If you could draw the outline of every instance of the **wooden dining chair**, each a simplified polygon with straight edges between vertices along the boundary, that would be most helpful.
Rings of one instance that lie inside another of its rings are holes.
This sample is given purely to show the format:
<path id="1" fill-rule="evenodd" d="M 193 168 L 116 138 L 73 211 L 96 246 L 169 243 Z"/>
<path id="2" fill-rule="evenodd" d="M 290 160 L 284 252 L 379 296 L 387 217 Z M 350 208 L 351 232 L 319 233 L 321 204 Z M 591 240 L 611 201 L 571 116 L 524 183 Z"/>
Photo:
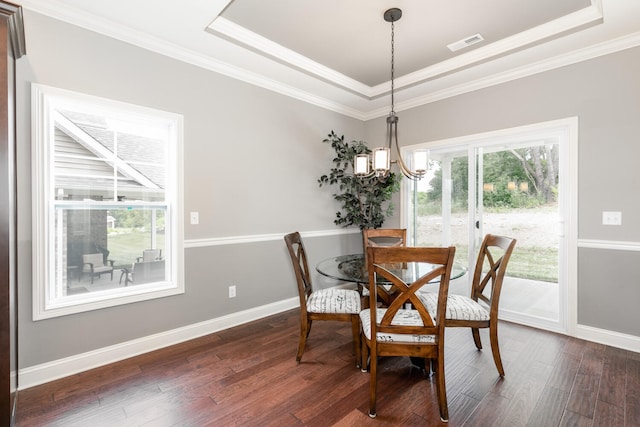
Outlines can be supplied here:
<path id="1" fill-rule="evenodd" d="M 406 229 L 363 229 L 362 232 L 364 253 L 365 257 L 365 263 L 367 255 L 366 248 L 370 246 L 379 247 L 402 247 L 406 246 Z"/>
<path id="2" fill-rule="evenodd" d="M 402 247 L 406 246 L 406 229 L 362 229 L 363 242 L 363 246 L 365 258 L 365 265 L 367 265 L 367 253 L 366 248 L 370 246 L 377 247 Z M 396 290 L 392 285 L 381 285 L 378 290 L 378 302 L 385 306 L 389 305 L 394 297 Z M 361 289 L 362 296 L 368 296 L 369 292 L 366 287 Z"/>
<path id="3" fill-rule="evenodd" d="M 381 279 L 392 283 L 397 289 L 397 295 L 388 308 L 376 307 L 378 286 L 370 287 L 370 308 L 360 313 L 363 337 L 362 360 L 361 366 L 366 367 L 369 358 L 370 388 L 370 401 L 369 416 L 373 418 L 376 414 L 377 382 L 377 359 L 381 356 L 407 356 L 425 359 L 432 359 L 435 367 L 436 390 L 440 416 L 443 421 L 448 421 L 448 411 L 445 382 L 444 359 L 444 344 L 445 312 L 451 271 L 455 253 L 455 247 L 444 248 L 424 247 L 374 247 L 368 246 L 367 251 L 369 284 Z M 391 264 L 408 263 L 412 262 L 432 264 L 433 268 L 409 284 L 385 267 Z M 437 310 L 428 310 L 418 296 L 418 291 L 429 282 L 439 280 L 439 286 Z M 408 308 L 404 308 L 407 303 L 412 305 Z"/>
<path id="4" fill-rule="evenodd" d="M 361 310 L 361 301 L 359 292 L 355 290 L 333 288 L 313 290 L 306 252 L 299 232 L 289 233 L 284 237 L 293 266 L 297 282 L 300 301 L 300 337 L 296 361 L 300 363 L 312 325 L 312 321 L 316 320 L 339 321 L 351 322 L 354 352 L 356 357 L 356 365 L 360 368 L 361 355 L 359 314 Z"/>
<path id="5" fill-rule="evenodd" d="M 470 327 L 477 350 L 482 350 L 479 328 L 489 328 L 490 343 L 495 364 L 500 376 L 505 375 L 499 349 L 498 336 L 498 313 L 500 297 L 503 281 L 509 260 L 516 243 L 516 239 L 488 234 L 484 238 L 480 248 L 476 262 L 472 284 L 471 297 L 460 295 L 449 295 L 447 304 L 446 321 L 446 327 Z M 434 309 L 438 303 L 435 293 L 423 293 L 421 298 L 428 309 Z"/>

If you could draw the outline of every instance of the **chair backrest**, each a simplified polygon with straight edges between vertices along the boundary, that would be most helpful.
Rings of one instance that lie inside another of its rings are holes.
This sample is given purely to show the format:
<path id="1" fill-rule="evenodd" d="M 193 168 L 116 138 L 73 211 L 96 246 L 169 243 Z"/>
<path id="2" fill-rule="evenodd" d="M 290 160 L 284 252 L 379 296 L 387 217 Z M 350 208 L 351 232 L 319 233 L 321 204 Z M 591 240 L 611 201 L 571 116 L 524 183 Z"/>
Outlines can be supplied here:
<path id="1" fill-rule="evenodd" d="M 363 229 L 362 231 L 365 260 L 365 265 L 367 262 L 367 252 L 366 248 L 369 246 L 380 247 L 402 247 L 406 246 L 406 229 Z"/>
<path id="2" fill-rule="evenodd" d="M 83 266 L 83 271 L 88 272 L 86 271 L 91 271 L 91 267 L 87 264 L 93 264 L 94 267 L 100 267 L 104 266 L 103 253 L 96 253 L 92 254 L 82 254 Z"/>
<path id="3" fill-rule="evenodd" d="M 289 234 L 285 235 L 284 239 L 289 253 L 295 274 L 300 298 L 300 306 L 302 311 L 306 312 L 306 303 L 307 297 L 312 293 L 312 286 L 310 273 L 306 254 L 302 240 L 299 232 L 294 232 Z"/>
<path id="4" fill-rule="evenodd" d="M 364 250 L 364 261 L 366 266 L 368 264 L 367 253 L 367 247 L 371 246 L 376 247 L 406 247 L 406 229 L 363 229 L 362 231 Z M 379 295 L 379 301 L 386 305 L 388 305 L 393 298 L 395 291 L 393 287 L 378 289 Z"/>
<path id="5" fill-rule="evenodd" d="M 371 246 L 383 246 L 387 247 L 406 246 L 406 229 L 363 229 L 362 232 L 364 248 Z"/>
<path id="6" fill-rule="evenodd" d="M 146 249 L 148 250 L 143 250 L 142 262 L 150 262 L 159 260 L 161 257 L 161 249 Z"/>
<path id="7" fill-rule="evenodd" d="M 165 274 L 166 270 L 165 268 L 165 260 L 157 260 L 159 261 L 137 262 L 132 265 L 132 274 L 131 281 L 135 284 L 141 284 L 162 281 L 166 279 Z"/>
<path id="8" fill-rule="evenodd" d="M 369 246 L 367 250 L 369 283 L 375 283 L 381 279 L 387 281 L 397 288 L 397 295 L 387 309 L 382 319 L 376 319 L 377 315 L 376 303 L 377 299 L 378 286 L 370 286 L 371 336 L 376 336 L 377 331 L 383 333 L 428 335 L 441 336 L 444 332 L 445 316 L 450 276 L 455 254 L 455 247 L 377 247 Z M 405 283 L 403 279 L 387 268 L 390 264 L 394 268 L 400 265 L 404 265 L 408 268 L 413 268 L 411 263 L 428 263 L 434 267 L 418 277 L 411 283 Z M 438 309 L 436 313 L 429 313 L 420 299 L 417 293 L 422 287 L 432 281 L 439 281 L 438 304 Z M 411 303 L 413 308 L 420 316 L 423 326 L 413 326 L 401 325 L 396 319 L 396 324 L 391 324 L 398 311 L 404 308 L 406 303 Z"/>
<path id="9" fill-rule="evenodd" d="M 485 302 L 490 308 L 490 312 L 492 316 L 497 315 L 499 300 L 503 281 L 507 266 L 516 243 L 516 239 L 491 234 L 487 234 L 484 238 L 479 251 L 474 272 L 472 287 L 471 298 L 476 301 L 480 300 Z"/>

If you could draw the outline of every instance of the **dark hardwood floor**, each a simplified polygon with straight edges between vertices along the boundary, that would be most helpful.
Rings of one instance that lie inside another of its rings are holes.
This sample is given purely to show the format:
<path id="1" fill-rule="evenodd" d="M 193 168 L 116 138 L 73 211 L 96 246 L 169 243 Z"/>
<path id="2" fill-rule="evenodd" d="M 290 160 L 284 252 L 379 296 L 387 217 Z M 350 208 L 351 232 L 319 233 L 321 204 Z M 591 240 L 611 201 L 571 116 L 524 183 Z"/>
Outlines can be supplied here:
<path id="1" fill-rule="evenodd" d="M 377 419 L 368 418 L 369 376 L 356 368 L 351 349 L 351 333 L 349 324 L 334 322 L 314 322 L 301 365 L 295 363 L 299 324 L 298 311 L 289 311 L 265 319 L 18 392 L 17 426 L 199 426 L 381 426 L 446 425 L 439 421 L 434 384 L 405 358 L 385 358 L 379 363 L 378 414 Z M 493 363 L 486 330 L 481 332 L 486 348 L 482 352 L 475 350 L 470 331 L 459 328 L 446 330 L 446 382 L 451 426 L 640 426 L 640 354 L 503 322 L 500 326 L 501 349 L 507 375 L 501 380 Z"/>

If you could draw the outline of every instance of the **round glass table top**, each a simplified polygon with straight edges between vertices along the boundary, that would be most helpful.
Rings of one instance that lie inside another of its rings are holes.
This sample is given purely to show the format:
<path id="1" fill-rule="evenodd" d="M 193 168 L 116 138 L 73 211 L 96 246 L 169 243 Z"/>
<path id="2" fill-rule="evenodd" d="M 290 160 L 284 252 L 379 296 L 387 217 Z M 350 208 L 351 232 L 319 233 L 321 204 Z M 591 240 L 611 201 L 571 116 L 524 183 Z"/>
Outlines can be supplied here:
<path id="1" fill-rule="evenodd" d="M 316 269 L 320 274 L 337 280 L 353 282 L 365 284 L 368 283 L 368 275 L 364 260 L 364 254 L 349 254 L 335 257 L 323 260 L 317 264 Z M 391 270 L 406 282 L 411 282 L 415 280 L 433 269 L 433 265 L 426 263 L 407 263 L 398 268 L 391 268 Z M 468 270 L 464 267 L 455 263 L 453 264 L 450 279 L 458 278 L 464 275 Z"/>

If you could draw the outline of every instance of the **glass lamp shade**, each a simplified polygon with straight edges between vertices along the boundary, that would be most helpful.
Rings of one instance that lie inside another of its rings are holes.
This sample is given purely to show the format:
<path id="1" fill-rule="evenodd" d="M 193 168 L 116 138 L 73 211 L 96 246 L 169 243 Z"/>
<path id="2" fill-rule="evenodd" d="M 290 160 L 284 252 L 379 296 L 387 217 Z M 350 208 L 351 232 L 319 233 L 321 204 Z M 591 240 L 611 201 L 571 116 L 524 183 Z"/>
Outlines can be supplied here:
<path id="1" fill-rule="evenodd" d="M 369 172 L 369 156 L 366 154 L 357 154 L 354 159 L 354 173 L 357 175 L 367 175 Z"/>
<path id="2" fill-rule="evenodd" d="M 418 174 L 422 174 L 426 173 L 428 166 L 428 150 L 416 150 L 413 154 L 413 168 L 414 172 Z"/>
<path id="3" fill-rule="evenodd" d="M 381 171 L 388 171 L 390 168 L 390 152 L 389 148 L 376 148 L 373 153 L 373 169 L 378 172 Z"/>

